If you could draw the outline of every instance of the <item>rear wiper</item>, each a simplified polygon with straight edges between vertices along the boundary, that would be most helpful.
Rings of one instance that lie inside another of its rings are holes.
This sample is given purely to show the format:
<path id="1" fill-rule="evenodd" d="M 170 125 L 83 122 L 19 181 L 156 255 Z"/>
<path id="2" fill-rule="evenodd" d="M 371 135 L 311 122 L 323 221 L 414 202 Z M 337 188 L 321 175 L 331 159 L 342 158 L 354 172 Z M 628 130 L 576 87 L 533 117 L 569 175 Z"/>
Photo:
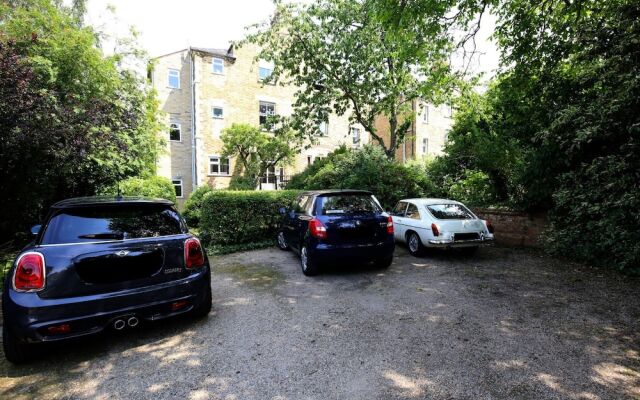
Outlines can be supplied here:
<path id="1" fill-rule="evenodd" d="M 110 239 L 123 240 L 124 238 L 124 234 L 120 232 L 107 232 L 105 233 L 101 233 L 87 234 L 78 236 L 78 238 L 83 239 Z"/>

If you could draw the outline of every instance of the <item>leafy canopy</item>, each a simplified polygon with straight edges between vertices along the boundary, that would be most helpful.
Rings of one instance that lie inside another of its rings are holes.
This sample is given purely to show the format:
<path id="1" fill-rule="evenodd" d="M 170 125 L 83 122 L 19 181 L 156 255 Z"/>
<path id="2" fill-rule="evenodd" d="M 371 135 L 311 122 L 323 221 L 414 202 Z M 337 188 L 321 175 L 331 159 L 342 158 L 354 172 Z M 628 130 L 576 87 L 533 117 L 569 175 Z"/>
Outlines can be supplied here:
<path id="1" fill-rule="evenodd" d="M 388 0 L 318 0 L 308 5 L 288 4 L 276 1 L 276 11 L 271 21 L 255 27 L 245 40 L 259 45 L 262 49 L 258 57 L 275 62 L 275 67 L 270 80 L 291 82 L 299 87 L 296 96 L 293 119 L 297 129 L 310 135 L 317 132 L 319 123 L 327 120 L 330 114 L 349 115 L 351 123 L 360 123 L 374 140 L 384 148 L 388 157 L 393 157 L 396 149 L 410 129 L 413 115 L 412 104 L 414 100 L 436 101 L 451 88 L 452 80 L 448 57 L 452 49 L 452 40 L 449 30 L 452 22 L 446 17 L 455 5 L 454 1 L 425 1 L 418 9 L 428 11 L 417 17 L 412 12 L 415 2 L 402 2 L 404 6 Z M 385 140 L 375 121 L 380 115 L 389 121 L 389 138 Z"/>
<path id="2" fill-rule="evenodd" d="M 284 124 L 270 125 L 274 128 L 270 132 L 248 124 L 233 123 L 230 127 L 223 130 L 221 137 L 223 144 L 222 154 L 226 157 L 237 157 L 236 169 L 234 175 L 243 175 L 247 180 L 247 187 L 255 188 L 260 177 L 264 176 L 268 169 L 279 165 L 283 165 L 291 162 L 299 152 L 303 144 L 302 139 L 290 128 Z"/>
<path id="3" fill-rule="evenodd" d="M 39 219 L 49 204 L 61 198 L 94 194 L 124 178 L 139 175 L 148 176 L 154 173 L 158 142 L 156 134 L 159 128 L 157 113 L 158 108 L 153 93 L 146 88 L 144 79 L 131 71 L 121 68 L 122 52 L 106 57 L 99 49 L 98 34 L 91 28 L 82 26 L 79 15 L 83 2 L 78 0 L 75 7 L 69 8 L 49 0 L 24 0 L 0 3 L 0 191 L 7 194 L 3 203 L 6 214 L 0 223 L 0 239 L 8 239 L 17 230 L 22 230 Z M 122 48 L 123 53 L 132 54 L 128 49 Z"/>

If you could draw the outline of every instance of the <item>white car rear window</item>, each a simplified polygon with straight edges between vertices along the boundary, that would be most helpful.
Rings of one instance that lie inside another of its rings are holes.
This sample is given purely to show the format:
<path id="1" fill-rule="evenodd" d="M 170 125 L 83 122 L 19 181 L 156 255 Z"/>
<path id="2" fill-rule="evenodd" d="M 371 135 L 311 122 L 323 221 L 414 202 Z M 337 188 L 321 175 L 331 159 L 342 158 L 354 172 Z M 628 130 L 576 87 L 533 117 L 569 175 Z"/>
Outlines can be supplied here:
<path id="1" fill-rule="evenodd" d="M 475 217 L 467 208 L 461 205 L 457 204 L 435 204 L 431 205 L 427 205 L 426 207 L 433 216 L 438 219 L 474 219 Z"/>

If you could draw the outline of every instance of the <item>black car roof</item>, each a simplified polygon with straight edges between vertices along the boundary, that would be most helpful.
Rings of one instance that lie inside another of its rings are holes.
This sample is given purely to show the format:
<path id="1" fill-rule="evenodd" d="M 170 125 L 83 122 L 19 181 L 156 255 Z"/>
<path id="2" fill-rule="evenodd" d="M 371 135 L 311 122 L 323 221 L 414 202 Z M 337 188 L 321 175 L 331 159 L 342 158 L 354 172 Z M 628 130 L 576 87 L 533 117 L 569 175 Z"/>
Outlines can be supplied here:
<path id="1" fill-rule="evenodd" d="M 79 197 L 62 200 L 52 205 L 51 208 L 61 209 L 66 208 L 86 207 L 108 205 L 162 205 L 171 206 L 175 203 L 165 199 L 142 197 L 104 196 L 93 196 L 91 197 Z"/>
<path id="2" fill-rule="evenodd" d="M 306 195 L 312 195 L 319 196 L 335 194 L 355 194 L 372 195 L 372 193 L 368 191 L 363 190 L 343 189 L 329 189 L 325 190 L 314 190 L 306 191 L 301 194 Z"/>

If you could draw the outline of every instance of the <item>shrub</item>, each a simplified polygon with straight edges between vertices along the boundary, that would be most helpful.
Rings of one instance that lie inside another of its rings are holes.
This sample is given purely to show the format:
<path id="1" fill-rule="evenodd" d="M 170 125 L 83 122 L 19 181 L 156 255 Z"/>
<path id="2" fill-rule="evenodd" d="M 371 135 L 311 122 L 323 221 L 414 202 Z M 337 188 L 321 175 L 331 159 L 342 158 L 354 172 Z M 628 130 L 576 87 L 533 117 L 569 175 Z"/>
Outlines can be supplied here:
<path id="1" fill-rule="evenodd" d="M 184 208 L 182 214 L 186 221 L 190 228 L 196 228 L 199 226 L 202 204 L 204 198 L 207 194 L 212 192 L 213 188 L 208 185 L 202 185 L 204 186 L 199 186 L 196 190 L 192 192 L 184 204 Z"/>
<path id="2" fill-rule="evenodd" d="M 241 249 L 250 248 L 257 244 L 262 245 L 274 242 L 275 235 L 281 219 L 279 212 L 279 207 L 289 207 L 299 192 L 294 190 L 272 191 L 221 191 L 215 190 L 203 196 L 200 214 L 200 222 L 199 227 L 201 240 L 206 244 L 210 251 L 217 252 L 224 252 L 228 248 Z"/>
<path id="3" fill-rule="evenodd" d="M 231 190 L 256 190 L 256 179 L 252 177 L 246 176 L 233 176 L 230 181 L 228 189 Z"/>
<path id="4" fill-rule="evenodd" d="M 448 197 L 455 200 L 460 201 L 471 206 L 485 206 L 494 203 L 496 199 L 495 190 L 489 177 L 485 172 L 470 170 L 466 170 L 462 179 L 450 182 L 448 186 Z"/>
<path id="5" fill-rule="evenodd" d="M 367 190 L 372 192 L 379 200 L 384 207 L 391 207 L 401 198 L 426 196 L 435 192 L 435 187 L 427 177 L 425 165 L 417 163 L 404 165 L 387 158 L 383 150 L 378 146 L 367 145 L 358 150 L 348 150 L 341 148 L 332 153 L 325 159 L 317 161 L 301 173 L 293 177 L 287 186 L 287 189 L 338 189 L 342 188 Z"/>
<path id="6" fill-rule="evenodd" d="M 153 176 L 148 178 L 129 178 L 119 183 L 120 194 L 124 196 L 140 196 L 166 199 L 175 202 L 176 200 L 175 190 L 171 181 L 165 177 Z M 105 194 L 117 195 L 117 188 L 112 188 Z"/>

